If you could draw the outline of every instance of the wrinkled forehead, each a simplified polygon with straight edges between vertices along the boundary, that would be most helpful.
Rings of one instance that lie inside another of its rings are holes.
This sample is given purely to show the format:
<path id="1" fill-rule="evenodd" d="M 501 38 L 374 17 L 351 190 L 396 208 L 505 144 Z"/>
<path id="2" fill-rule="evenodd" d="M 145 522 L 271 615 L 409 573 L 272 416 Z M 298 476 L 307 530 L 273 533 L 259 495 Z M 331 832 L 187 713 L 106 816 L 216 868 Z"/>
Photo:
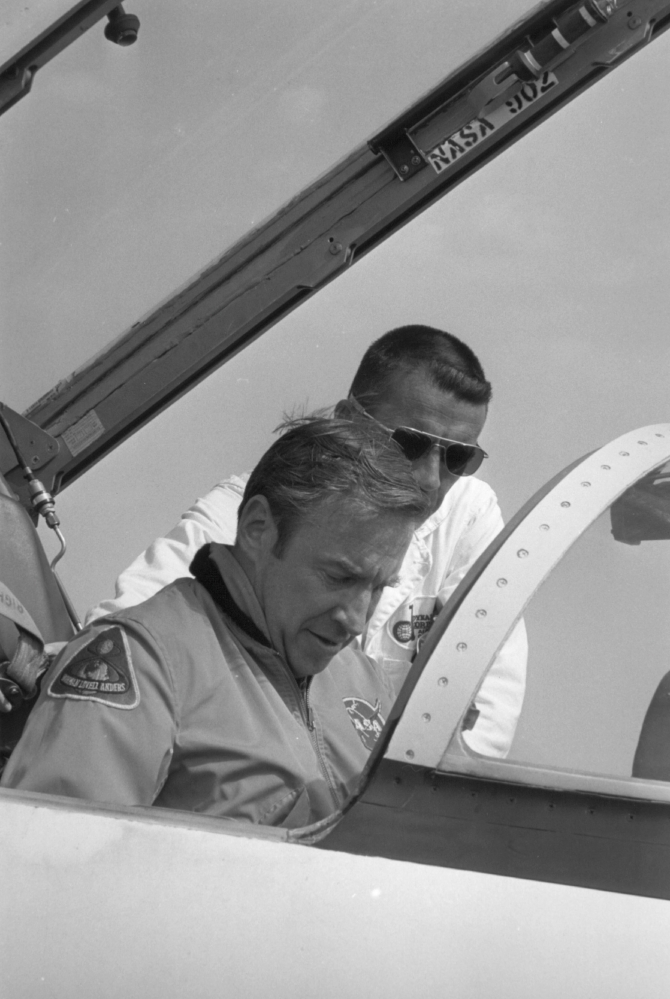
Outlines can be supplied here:
<path id="1" fill-rule="evenodd" d="M 346 494 L 335 494 L 314 505 L 296 521 L 294 535 L 310 547 L 316 556 L 325 559 L 347 561 L 363 570 L 372 570 L 376 564 L 387 566 L 403 558 L 412 534 L 420 520 L 391 509 L 380 509 L 355 490 Z"/>

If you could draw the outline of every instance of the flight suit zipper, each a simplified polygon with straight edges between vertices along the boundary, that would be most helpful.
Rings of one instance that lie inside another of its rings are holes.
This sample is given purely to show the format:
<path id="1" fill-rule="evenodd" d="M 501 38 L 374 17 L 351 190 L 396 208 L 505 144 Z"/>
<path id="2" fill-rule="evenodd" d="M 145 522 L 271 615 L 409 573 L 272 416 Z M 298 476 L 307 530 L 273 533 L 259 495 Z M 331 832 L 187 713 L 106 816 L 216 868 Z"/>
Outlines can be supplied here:
<path id="1" fill-rule="evenodd" d="M 306 677 L 299 681 L 295 676 L 279 652 L 271 649 L 271 653 L 294 694 L 300 716 L 308 732 L 311 744 L 315 753 L 319 769 L 333 798 L 334 808 L 340 808 L 339 795 L 327 768 L 323 756 L 317 735 L 313 712 L 309 702 L 309 696 L 312 677 Z"/>
<path id="2" fill-rule="evenodd" d="M 309 700 L 309 689 L 311 677 L 304 678 L 304 683 L 299 682 L 285 660 L 279 652 L 271 647 L 261 634 L 263 641 L 259 641 L 259 636 L 250 633 L 251 628 L 256 626 L 246 621 L 243 623 L 238 619 L 241 613 L 237 607 L 237 617 L 231 618 L 233 624 L 248 638 L 259 645 L 263 651 L 254 655 L 261 664 L 265 656 L 266 668 L 271 668 L 270 663 L 274 660 L 275 668 L 279 669 L 283 680 L 287 681 L 295 699 L 299 714 L 308 732 L 311 744 L 314 751 L 319 769 L 331 794 L 335 810 L 340 806 L 339 796 L 325 763 L 317 737 L 316 726 Z M 229 618 L 231 607 L 222 608 Z M 215 602 L 222 606 L 221 599 L 214 595 Z M 247 648 L 243 641 L 242 647 Z"/>
<path id="3" fill-rule="evenodd" d="M 327 768 L 319 745 L 312 711 L 309 702 L 309 687 L 311 678 L 305 678 L 304 691 L 280 653 L 273 649 L 268 639 L 249 616 L 240 608 L 231 595 L 220 571 L 211 557 L 212 543 L 200 549 L 190 568 L 196 578 L 206 589 L 220 610 L 245 637 L 260 646 L 263 651 L 261 655 L 256 654 L 256 661 L 262 664 L 264 655 L 271 655 L 281 666 L 282 673 L 297 694 L 297 703 L 299 712 L 306 727 L 317 759 L 318 765 L 333 799 L 335 808 L 339 808 L 339 796 Z M 252 654 L 243 640 L 242 648 Z"/>
<path id="4" fill-rule="evenodd" d="M 335 803 L 335 807 L 339 807 L 339 797 L 323 758 L 316 730 L 316 725 L 311 707 L 310 708 L 309 697 L 311 686 L 311 677 L 307 677 L 304 685 L 295 680 L 301 695 L 301 700 L 304 706 L 306 719 L 306 724 L 319 766 Z"/>

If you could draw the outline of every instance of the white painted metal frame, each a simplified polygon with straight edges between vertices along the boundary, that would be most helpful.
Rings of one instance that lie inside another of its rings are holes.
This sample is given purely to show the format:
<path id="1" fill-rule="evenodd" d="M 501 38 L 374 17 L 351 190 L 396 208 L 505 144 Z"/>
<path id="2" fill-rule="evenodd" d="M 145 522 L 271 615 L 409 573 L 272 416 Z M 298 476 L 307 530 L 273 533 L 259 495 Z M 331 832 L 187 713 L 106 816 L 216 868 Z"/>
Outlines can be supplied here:
<path id="1" fill-rule="evenodd" d="M 670 424 L 658 424 L 623 435 L 585 458 L 533 507 L 497 551 L 493 543 L 491 559 L 475 570 L 479 577 L 472 583 L 472 573 L 468 575 L 442 611 L 444 632 L 422 672 L 400 718 L 386 753 L 386 758 L 427 767 L 480 773 L 484 758 L 471 755 L 466 767 L 459 766 L 458 745 L 467 754 L 458 737 L 460 724 L 494 658 L 537 590 L 580 535 L 628 488 L 642 476 L 670 458 Z M 610 779 L 610 793 L 629 794 L 629 782 Z M 554 773 L 542 770 L 546 778 L 537 782 L 558 787 Z M 468 591 L 456 613 L 452 612 L 469 586 Z M 519 767 L 525 774 L 524 783 L 529 781 L 529 769 Z M 440 618 L 433 627 L 440 628 Z"/>

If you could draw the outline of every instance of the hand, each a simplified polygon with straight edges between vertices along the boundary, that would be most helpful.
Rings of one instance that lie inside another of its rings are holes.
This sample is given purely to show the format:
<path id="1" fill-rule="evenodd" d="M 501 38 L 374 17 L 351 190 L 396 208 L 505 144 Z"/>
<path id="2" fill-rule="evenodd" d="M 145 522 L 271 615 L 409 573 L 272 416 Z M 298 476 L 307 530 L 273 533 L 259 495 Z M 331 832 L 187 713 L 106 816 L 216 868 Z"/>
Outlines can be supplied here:
<path id="1" fill-rule="evenodd" d="M 21 703 L 23 699 L 20 689 L 14 681 L 5 676 L 0 676 L 0 712 L 9 713 Z"/>

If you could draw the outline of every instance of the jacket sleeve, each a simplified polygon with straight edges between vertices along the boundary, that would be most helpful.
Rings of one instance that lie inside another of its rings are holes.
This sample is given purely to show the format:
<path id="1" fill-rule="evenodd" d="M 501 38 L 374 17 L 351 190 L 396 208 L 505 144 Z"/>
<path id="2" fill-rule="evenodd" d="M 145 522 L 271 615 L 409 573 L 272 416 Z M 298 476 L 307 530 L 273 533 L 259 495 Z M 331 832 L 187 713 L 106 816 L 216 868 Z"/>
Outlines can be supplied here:
<path id="1" fill-rule="evenodd" d="M 475 705 L 479 713 L 473 728 L 463 733 L 464 742 L 474 751 L 490 757 L 505 757 L 509 753 L 522 707 L 525 691 L 528 647 L 524 621 L 520 620 L 492 663 L 475 698 Z M 489 496 L 473 514 L 457 545 L 439 593 L 439 602 L 442 607 L 476 560 L 504 526 L 501 512 L 493 490 L 487 490 Z"/>
<path id="2" fill-rule="evenodd" d="M 106 620 L 85 630 L 62 651 L 44 678 L 41 693 L 2 777 L 3 786 L 119 805 L 151 805 L 168 774 L 177 727 L 176 697 L 173 683 L 161 650 L 142 626 L 135 623 Z"/>
<path id="3" fill-rule="evenodd" d="M 165 536 L 157 539 L 125 569 L 117 579 L 114 598 L 104 600 L 88 611 L 84 620 L 88 624 L 101 617 L 142 602 L 176 579 L 189 575 L 189 566 L 198 549 L 209 542 L 234 543 L 237 526 L 237 511 L 249 476 L 245 474 L 221 482 L 195 503 L 182 517 L 176 526 Z"/>

